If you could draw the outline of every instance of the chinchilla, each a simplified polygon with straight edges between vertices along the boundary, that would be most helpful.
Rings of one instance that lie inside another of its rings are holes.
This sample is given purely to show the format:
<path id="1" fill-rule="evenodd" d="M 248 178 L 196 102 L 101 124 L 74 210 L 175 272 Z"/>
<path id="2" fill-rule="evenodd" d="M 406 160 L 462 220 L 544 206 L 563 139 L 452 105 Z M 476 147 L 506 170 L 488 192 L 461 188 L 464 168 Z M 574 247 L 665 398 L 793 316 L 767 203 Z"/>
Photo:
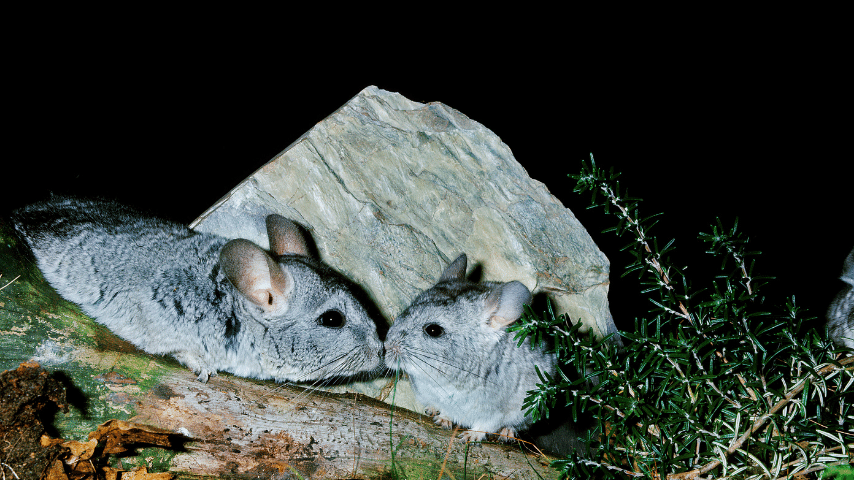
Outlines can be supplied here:
<path id="1" fill-rule="evenodd" d="M 854 248 L 846 258 L 844 262 L 842 274 L 840 278 L 846 285 L 837 295 L 831 303 L 827 313 L 828 323 L 828 330 L 830 338 L 841 348 L 848 348 L 854 350 Z"/>
<path id="2" fill-rule="evenodd" d="M 153 354 L 170 354 L 195 372 L 202 383 L 221 370 L 240 376 L 281 381 L 318 381 L 376 372 L 382 367 L 382 345 L 377 334 L 375 323 L 354 295 L 354 286 L 343 276 L 309 255 L 304 235 L 294 223 L 276 214 L 266 217 L 270 253 L 246 239 L 230 239 L 193 231 L 182 225 L 148 216 L 115 202 L 56 197 L 19 209 L 11 215 L 17 232 L 26 241 L 47 281 L 65 298 L 79 305 L 86 314 L 143 350 Z"/>
<path id="3" fill-rule="evenodd" d="M 454 423 L 469 429 L 459 437 L 466 441 L 483 440 L 487 433 L 498 434 L 501 440 L 509 441 L 532 424 L 532 419 L 521 409 L 528 390 L 534 390 L 540 381 L 535 366 L 545 374 L 556 375 L 556 356 L 541 345 L 532 350 L 529 338 L 518 348 L 513 334 L 505 329 L 522 316 L 524 304 L 530 303 L 531 293 L 522 283 L 515 281 L 504 283 L 489 282 L 477 283 L 466 280 L 467 257 L 463 253 L 445 269 L 437 283 L 417 296 L 395 321 L 388 332 L 385 344 L 387 368 L 404 370 L 408 375 L 417 399 L 438 424 L 448 428 Z"/>

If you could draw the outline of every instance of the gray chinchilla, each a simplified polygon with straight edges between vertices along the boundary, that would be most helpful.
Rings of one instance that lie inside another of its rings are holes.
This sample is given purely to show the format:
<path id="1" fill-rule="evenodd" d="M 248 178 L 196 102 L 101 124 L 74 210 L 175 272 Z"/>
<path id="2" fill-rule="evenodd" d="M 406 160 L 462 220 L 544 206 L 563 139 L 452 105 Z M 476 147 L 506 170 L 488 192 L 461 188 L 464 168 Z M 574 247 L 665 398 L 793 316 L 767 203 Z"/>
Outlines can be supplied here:
<path id="1" fill-rule="evenodd" d="M 510 441 L 519 432 L 531 426 L 531 418 L 521 409 L 528 390 L 533 390 L 540 381 L 535 369 L 535 364 L 544 373 L 556 375 L 556 357 L 542 346 L 532 349 L 528 338 L 519 348 L 506 327 L 521 317 L 524 304 L 530 303 L 531 295 L 528 289 L 518 281 L 473 283 L 465 278 L 467 259 L 464 253 L 450 264 L 433 287 L 421 293 L 397 319 L 389 330 L 385 344 L 385 363 L 390 368 L 403 370 L 408 374 L 417 398 L 438 424 L 449 428 L 453 422 L 469 429 L 460 436 L 464 441 L 483 440 L 487 433 L 498 433 L 501 440 Z"/>
<path id="2" fill-rule="evenodd" d="M 353 285 L 337 272 L 308 255 L 305 239 L 295 224 L 277 214 L 266 217 L 271 253 L 244 239 L 229 240 L 219 236 L 195 232 L 182 225 L 143 215 L 128 207 L 109 201 L 55 197 L 23 208 L 11 214 L 16 229 L 30 247 L 45 278 L 64 298 L 78 304 L 84 312 L 145 352 L 171 355 L 194 371 L 203 382 L 220 370 L 240 376 L 281 381 L 315 381 L 376 371 L 382 366 L 382 345 L 377 335 L 376 324 L 353 294 Z"/>
<path id="3" fill-rule="evenodd" d="M 828 331 L 831 339 L 840 347 L 854 349 L 854 249 L 852 249 L 844 262 L 843 271 L 840 279 L 847 284 L 844 289 L 837 294 L 830 306 L 827 313 L 828 321 Z"/>

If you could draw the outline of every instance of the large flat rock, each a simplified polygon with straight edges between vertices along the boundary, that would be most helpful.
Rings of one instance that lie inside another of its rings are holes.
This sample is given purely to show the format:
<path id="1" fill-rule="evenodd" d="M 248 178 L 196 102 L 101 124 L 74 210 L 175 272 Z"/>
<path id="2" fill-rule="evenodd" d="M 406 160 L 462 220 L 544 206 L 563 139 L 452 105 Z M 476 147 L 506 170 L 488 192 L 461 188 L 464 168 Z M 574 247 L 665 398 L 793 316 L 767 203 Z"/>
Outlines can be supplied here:
<path id="1" fill-rule="evenodd" d="M 372 86 L 367 88 L 306 133 L 234 189 L 190 225 L 197 230 L 216 233 L 231 238 L 247 238 L 267 247 L 262 218 L 273 211 L 301 223 L 309 232 L 322 259 L 364 287 L 389 324 L 420 291 L 432 285 L 446 265 L 463 251 L 478 269 L 479 279 L 498 281 L 519 280 L 535 293 L 547 295 L 558 311 L 584 323 L 598 336 L 615 330 L 608 306 L 609 262 L 570 210 L 564 207 L 542 183 L 530 177 L 501 139 L 487 128 L 458 111 L 441 103 L 418 103 Z M 347 387 L 389 402 L 388 379 Z M 413 409 L 418 409 L 404 381 L 398 384 L 395 404 Z M 530 141 L 556 141 L 534 138 Z"/>

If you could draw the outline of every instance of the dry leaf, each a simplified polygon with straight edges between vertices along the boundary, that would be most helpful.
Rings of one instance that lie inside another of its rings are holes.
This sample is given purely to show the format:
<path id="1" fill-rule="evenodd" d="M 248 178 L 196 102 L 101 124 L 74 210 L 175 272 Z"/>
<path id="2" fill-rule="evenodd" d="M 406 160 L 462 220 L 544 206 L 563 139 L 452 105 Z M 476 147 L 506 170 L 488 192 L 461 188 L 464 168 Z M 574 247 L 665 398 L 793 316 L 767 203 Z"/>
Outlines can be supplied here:
<path id="1" fill-rule="evenodd" d="M 174 474 L 170 473 L 148 473 L 146 467 L 140 467 L 136 468 L 131 471 L 125 471 L 114 469 L 106 466 L 104 469 L 106 480 L 117 480 L 121 477 L 121 480 L 174 480 Z"/>
<path id="2" fill-rule="evenodd" d="M 105 441 L 104 455 L 123 453 L 129 449 L 124 445 L 139 444 L 145 444 L 171 448 L 171 442 L 169 438 L 174 432 L 154 427 L 117 420 L 109 420 L 98 427 L 97 431 L 89 433 L 89 438 L 98 441 Z"/>
<path id="3" fill-rule="evenodd" d="M 47 448 L 56 445 L 60 445 L 66 441 L 62 439 L 55 439 L 45 434 L 40 437 L 40 444 L 42 448 Z"/>
<path id="4" fill-rule="evenodd" d="M 63 462 L 57 458 L 51 466 L 43 478 L 45 480 L 68 480 L 67 476 L 64 469 Z"/>
<path id="5" fill-rule="evenodd" d="M 70 450 L 72 456 L 65 461 L 68 465 L 75 464 L 79 461 L 88 460 L 93 456 L 94 451 L 98 444 L 98 440 L 94 439 L 91 439 L 87 442 L 71 441 L 67 441 L 61 444 Z"/>
<path id="6" fill-rule="evenodd" d="M 119 474 L 124 472 L 124 470 L 112 468 L 112 467 L 107 466 L 102 468 L 105 475 L 105 480 L 118 480 Z"/>

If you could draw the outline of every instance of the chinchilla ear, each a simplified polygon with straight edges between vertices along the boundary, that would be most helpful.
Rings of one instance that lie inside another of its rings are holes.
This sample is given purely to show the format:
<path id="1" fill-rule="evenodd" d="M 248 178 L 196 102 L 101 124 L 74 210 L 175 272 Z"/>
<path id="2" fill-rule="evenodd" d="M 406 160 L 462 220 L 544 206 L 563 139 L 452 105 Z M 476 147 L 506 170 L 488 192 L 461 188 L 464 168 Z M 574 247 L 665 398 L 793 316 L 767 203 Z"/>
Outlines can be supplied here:
<path id="1" fill-rule="evenodd" d="M 308 248 L 306 241 L 299 228 L 295 223 L 277 214 L 271 214 L 266 219 L 266 223 L 270 246 L 270 250 L 277 255 L 294 254 L 309 256 Z"/>
<path id="2" fill-rule="evenodd" d="M 465 253 L 463 253 L 446 268 L 441 275 L 438 282 L 449 280 L 456 280 L 461 281 L 465 280 L 465 276 L 467 265 L 467 257 Z"/>
<path id="3" fill-rule="evenodd" d="M 522 315 L 525 304 L 530 304 L 531 294 L 527 288 L 521 283 L 517 281 L 512 281 L 495 287 L 486 299 L 485 310 L 491 314 L 488 324 L 491 327 L 496 329 L 505 327 L 519 319 Z"/>
<path id="4" fill-rule="evenodd" d="M 228 242 L 223 248 L 220 254 L 220 263 L 226 276 L 229 280 L 241 294 L 267 312 L 276 311 L 286 306 L 288 296 L 292 288 L 292 280 L 289 274 L 285 271 L 262 249 L 251 241 L 243 239 L 236 239 Z"/>

